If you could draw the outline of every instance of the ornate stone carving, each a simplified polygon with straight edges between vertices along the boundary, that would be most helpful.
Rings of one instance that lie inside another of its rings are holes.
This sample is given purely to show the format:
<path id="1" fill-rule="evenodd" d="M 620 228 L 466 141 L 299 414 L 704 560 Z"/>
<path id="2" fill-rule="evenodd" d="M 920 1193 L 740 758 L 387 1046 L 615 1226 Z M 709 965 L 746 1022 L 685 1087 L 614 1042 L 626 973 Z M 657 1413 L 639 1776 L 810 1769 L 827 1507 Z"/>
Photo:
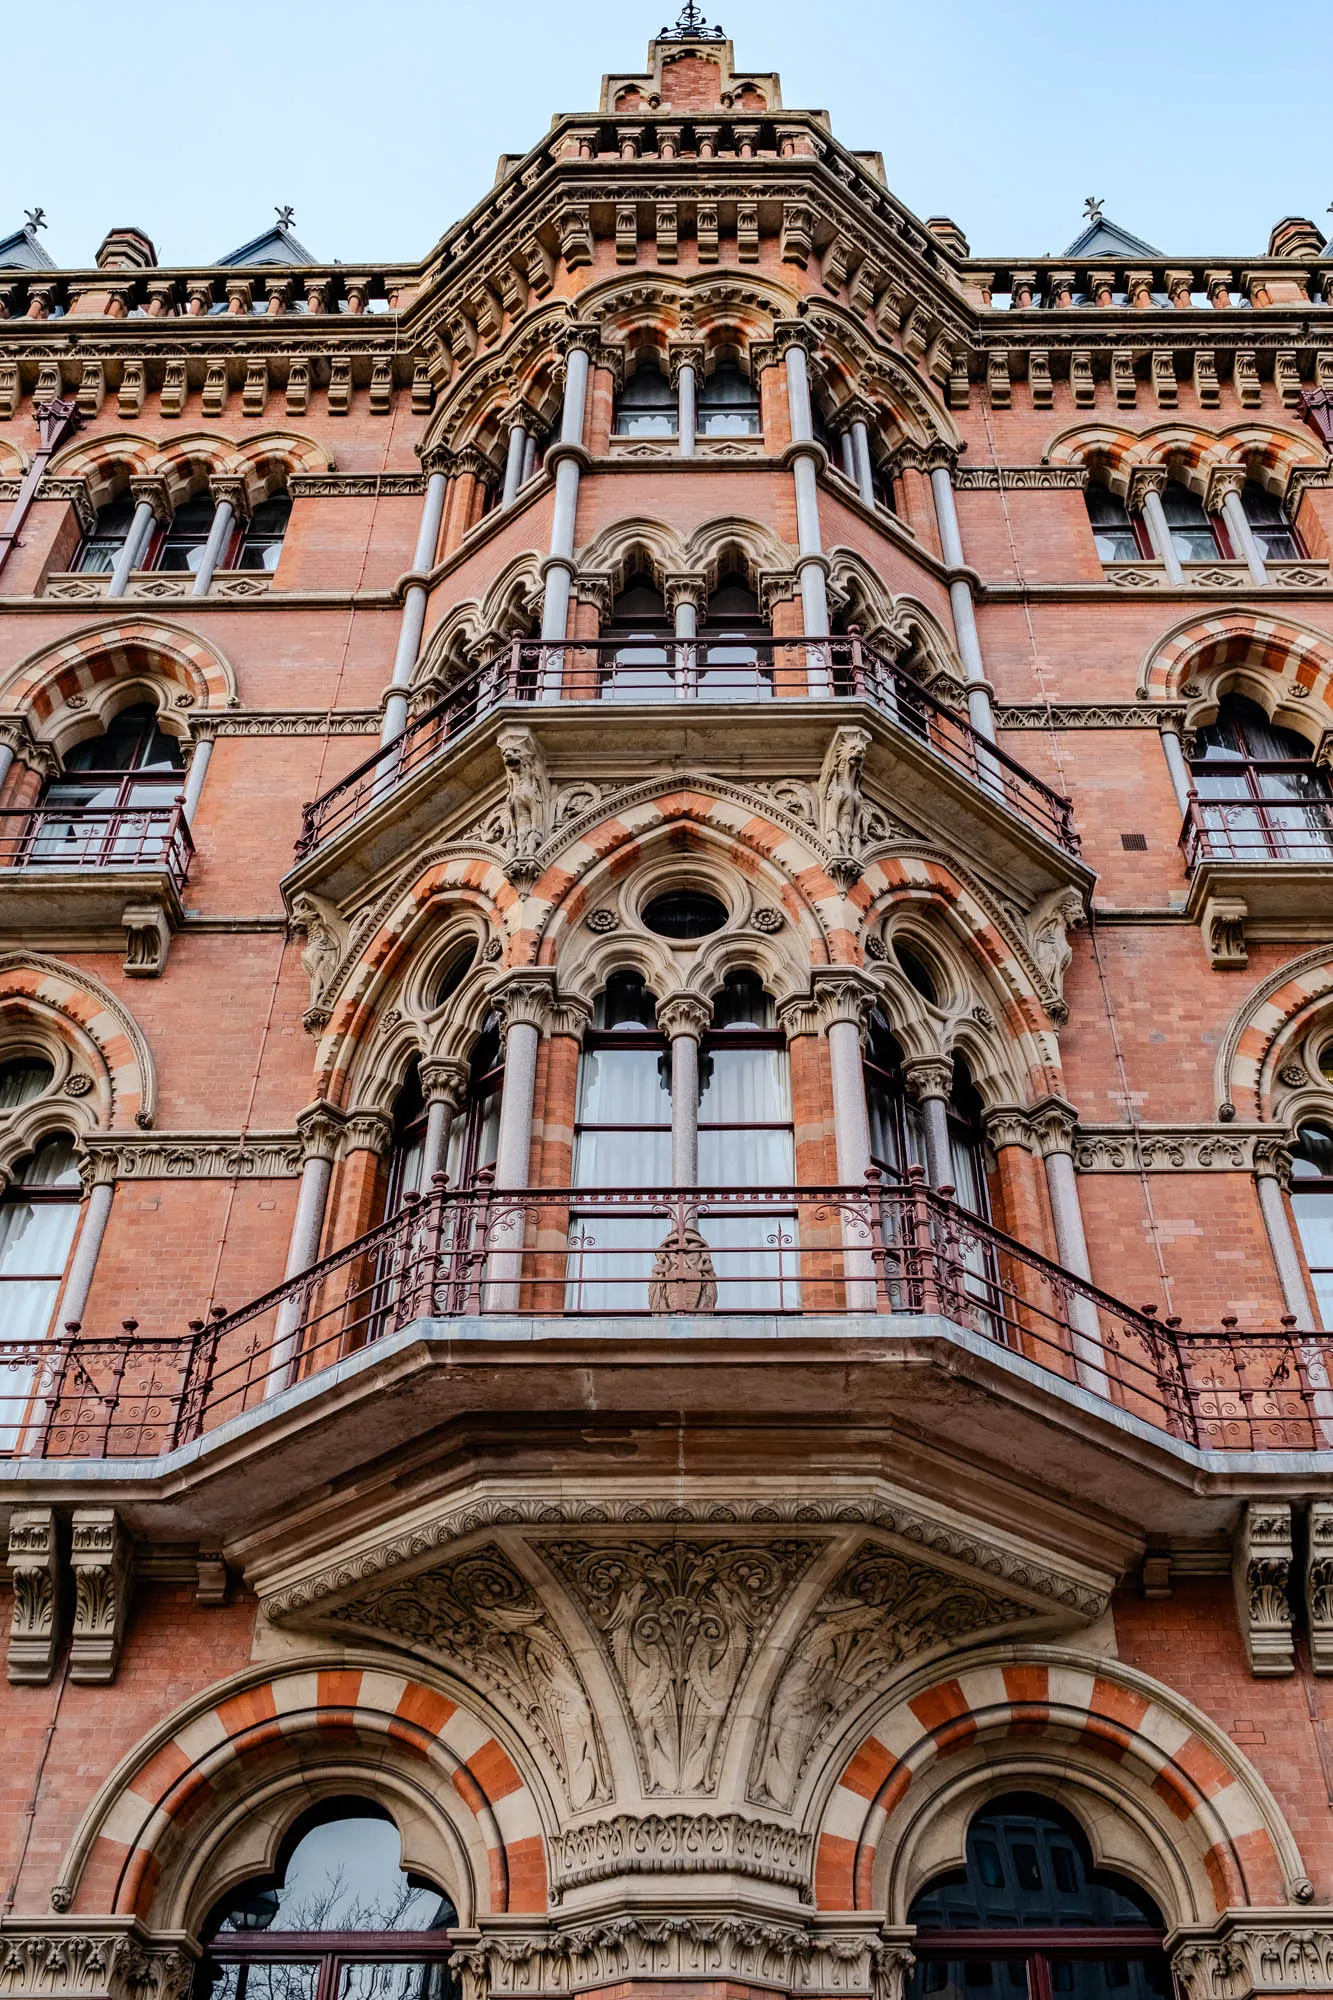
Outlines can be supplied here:
<path id="1" fill-rule="evenodd" d="M 623 1875 L 730 1873 L 798 1890 L 803 1901 L 811 1901 L 812 1834 L 734 1812 L 717 1814 L 680 1812 L 671 1814 L 623 1815 L 554 1833 L 547 1839 L 553 1901 L 558 1902 L 564 1890 Z"/>
<path id="2" fill-rule="evenodd" d="M 1246 1502 L 1236 1539 L 1233 1570 L 1238 1618 L 1251 1672 L 1260 1678 L 1289 1674 L 1294 1668 L 1292 1620 L 1289 1596 L 1293 1558 L 1291 1506 L 1285 1501 Z"/>
<path id="3" fill-rule="evenodd" d="M 1305 1571 L 1305 1603 L 1311 1658 L 1316 1673 L 1333 1673 L 1333 1501 L 1316 1498 L 1310 1504 Z"/>
<path id="4" fill-rule="evenodd" d="M 552 1543 L 543 1553 L 574 1595 L 597 1637 L 620 1689 L 633 1729 L 644 1789 L 650 1795 L 714 1789 L 732 1704 L 743 1673 L 780 1604 L 819 1550 L 815 1540 L 752 1541 L 681 1538 L 665 1544 L 649 1540 Z"/>
<path id="5" fill-rule="evenodd" d="M 186 2000 L 193 1980 L 196 1953 L 174 1941 L 169 1945 L 151 1944 L 133 1919 L 115 1920 L 24 1918 L 10 1914 L 0 1918 L 0 1993 L 8 2000 L 100 2000 Z"/>
<path id="6" fill-rule="evenodd" d="M 1248 1171 L 1256 1166 L 1261 1142 L 1256 1130 L 1246 1130 L 1233 1124 L 1226 1127 L 1080 1126 L 1074 1141 L 1074 1159 L 1078 1172 Z"/>
<path id="7" fill-rule="evenodd" d="M 712 1312 L 717 1302 L 716 1273 L 706 1239 L 695 1224 L 689 1221 L 674 1225 L 657 1250 L 649 1281 L 649 1309 L 654 1314 Z"/>
<path id="8" fill-rule="evenodd" d="M 1210 896 L 1205 903 L 1201 920 L 1202 935 L 1210 963 L 1216 970 L 1243 970 L 1248 963 L 1248 949 L 1245 932 L 1248 906 L 1240 897 Z"/>
<path id="9" fill-rule="evenodd" d="M 708 1002 L 699 995 L 686 991 L 668 995 L 656 1005 L 656 1020 L 659 1028 L 669 1039 L 685 1034 L 698 1041 L 708 1031 L 712 1017 L 712 1010 Z"/>
<path id="10" fill-rule="evenodd" d="M 301 1173 L 302 1149 L 300 1138 L 293 1133 L 232 1135 L 159 1132 L 135 1138 L 94 1132 L 86 1135 L 85 1145 L 89 1154 L 111 1180 L 182 1179 L 213 1178 L 253 1180 L 290 1177 Z"/>
<path id="11" fill-rule="evenodd" d="M 860 878 L 865 812 L 861 789 L 862 766 L 871 741 L 868 731 L 858 726 L 845 725 L 835 729 L 824 758 L 819 781 L 820 829 L 830 854 L 829 873 L 838 886 L 847 890 Z"/>
<path id="12" fill-rule="evenodd" d="M 814 1751 L 848 1709 L 886 1686 L 906 1660 L 986 1631 L 1031 1620 L 1033 1608 L 933 1564 L 867 1541 L 830 1583 L 788 1649 L 786 1664 L 770 1696 L 750 1770 L 748 1796 L 754 1803 L 789 1809 Z"/>
<path id="13" fill-rule="evenodd" d="M 552 790 L 543 753 L 534 733 L 526 726 L 510 725 L 499 730 L 496 743 L 506 770 L 507 789 L 505 809 L 507 844 L 503 860 L 510 880 L 520 893 L 528 891 L 541 873 L 537 856 L 552 827 Z"/>
<path id="14" fill-rule="evenodd" d="M 1053 1019 L 1062 1022 L 1067 1016 L 1063 995 L 1064 978 L 1073 956 L 1067 933 L 1084 921 L 1083 900 L 1075 890 L 1066 889 L 1054 892 L 1037 903 L 1029 918 L 1029 934 L 1032 956 L 1048 993 L 1048 1007 Z"/>
<path id="15" fill-rule="evenodd" d="M 157 902 L 126 905 L 121 918 L 126 938 L 126 953 L 122 968 L 128 978 L 158 977 L 165 968 L 171 933 L 165 912 Z"/>
<path id="16" fill-rule="evenodd" d="M 10 1519 L 8 1554 L 13 1594 L 7 1668 L 10 1683 L 44 1684 L 50 1680 L 61 1633 L 62 1613 L 57 1522 L 53 1510 L 46 1507 L 15 1508 Z"/>
<path id="17" fill-rule="evenodd" d="M 892 1969 L 878 1964 L 883 1951 L 878 1924 L 832 1932 L 759 1919 L 748 1913 L 703 1918 L 691 1915 L 630 1914 L 570 1928 L 486 1938 L 455 1953 L 452 1963 L 461 1976 L 462 2000 L 486 2000 L 492 1994 L 566 1993 L 632 1979 L 702 1978 L 737 1981 L 778 1990 L 827 1994 L 872 1994 L 875 2000 L 895 2000 Z M 886 1949 L 902 1954 L 902 1944 Z"/>
<path id="18" fill-rule="evenodd" d="M 69 1675 L 74 1682 L 105 1684 L 114 1679 L 130 1599 L 132 1551 L 113 1508 L 75 1508 L 72 1519 L 70 1562 L 75 1584 L 75 1603 Z"/>
<path id="19" fill-rule="evenodd" d="M 1172 1966 L 1188 2000 L 1248 2000 L 1251 1995 L 1298 1993 L 1304 1995 L 1333 1991 L 1333 1913 L 1326 1910 L 1306 1916 L 1290 1910 L 1278 1909 L 1263 1911 L 1245 1911 L 1224 1918 L 1206 1934 L 1192 1928 L 1181 1932 L 1172 1956 Z M 1291 1883 L 1289 1892 L 1295 1902 L 1308 1902 L 1312 1893 L 1309 1882 Z"/>
<path id="20" fill-rule="evenodd" d="M 531 1587 L 499 1545 L 493 1542 L 460 1557 L 382 1584 L 343 1603 L 330 1614 L 340 1626 L 367 1631 L 472 1675 L 478 1683 L 509 1704 L 538 1737 L 560 1775 L 571 1808 L 577 1811 L 609 1800 L 613 1793 L 607 1759 L 591 1703 L 572 1655 Z"/>
<path id="21" fill-rule="evenodd" d="M 290 928 L 296 934 L 304 937 L 306 942 L 301 954 L 301 964 L 309 982 L 311 1008 L 321 1006 L 332 987 L 348 943 L 348 926 L 328 899 L 303 891 L 293 899 L 290 916 Z"/>

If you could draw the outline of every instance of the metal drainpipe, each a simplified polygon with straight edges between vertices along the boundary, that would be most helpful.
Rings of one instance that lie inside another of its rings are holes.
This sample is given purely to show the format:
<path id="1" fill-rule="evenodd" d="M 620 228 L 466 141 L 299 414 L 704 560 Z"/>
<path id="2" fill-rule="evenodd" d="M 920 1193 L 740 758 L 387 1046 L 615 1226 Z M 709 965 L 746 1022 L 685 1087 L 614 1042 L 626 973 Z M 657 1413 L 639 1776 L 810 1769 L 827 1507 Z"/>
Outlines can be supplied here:
<path id="1" fill-rule="evenodd" d="M 57 448 L 82 425 L 83 420 L 74 399 L 57 399 L 37 406 L 34 414 L 38 429 L 39 446 L 24 477 L 9 516 L 0 532 L 0 570 L 16 541 L 52 456 Z"/>

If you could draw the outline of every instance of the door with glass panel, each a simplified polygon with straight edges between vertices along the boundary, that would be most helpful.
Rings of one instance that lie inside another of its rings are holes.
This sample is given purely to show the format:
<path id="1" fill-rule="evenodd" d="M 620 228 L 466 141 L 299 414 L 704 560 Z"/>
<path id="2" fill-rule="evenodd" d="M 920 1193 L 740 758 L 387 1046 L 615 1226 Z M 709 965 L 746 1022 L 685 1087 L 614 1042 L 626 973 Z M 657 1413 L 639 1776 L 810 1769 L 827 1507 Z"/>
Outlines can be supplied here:
<path id="1" fill-rule="evenodd" d="M 775 1003 L 754 973 L 731 973 L 714 999 L 712 1025 L 701 1046 L 698 1121 L 699 1183 L 704 1190 L 744 1192 L 750 1198 L 742 1208 L 701 1202 L 699 1227 L 712 1255 L 719 1311 L 793 1311 L 801 1307 L 800 1254 L 797 1210 L 782 1203 L 781 1191 L 795 1185 L 795 1169 L 789 1062 L 786 1040 L 777 1024 Z"/>
<path id="2" fill-rule="evenodd" d="M 574 1148 L 575 1188 L 614 1192 L 618 1199 L 571 1209 L 566 1286 L 566 1310 L 597 1313 L 646 1311 L 658 1244 L 665 1231 L 660 1204 L 634 1201 L 634 1190 L 662 1192 L 670 1186 L 672 1102 L 669 1048 L 656 1023 L 655 1002 L 637 971 L 613 974 L 595 1004 L 593 1023 L 586 1034 L 580 1060 Z"/>
<path id="3" fill-rule="evenodd" d="M 251 1878 L 225 1893 L 203 1926 L 203 1954 L 196 1972 L 193 2000 L 452 2000 L 455 1985 L 448 1965 L 449 1931 L 459 1923 L 455 1905 L 435 1883 L 402 1867 L 399 1831 L 388 1813 L 370 1801 L 351 1797 L 330 1799 L 304 1813 L 282 1841 L 272 1873 Z"/>
<path id="4" fill-rule="evenodd" d="M 1325 862 L 1333 858 L 1333 792 L 1326 769 L 1314 763 L 1310 743 L 1296 732 L 1274 725 L 1256 702 L 1230 694 L 1221 701 L 1216 721 L 1197 732 L 1191 765 L 1204 845 L 1202 858 L 1225 858 L 1256 863 L 1271 861 Z"/>
<path id="5" fill-rule="evenodd" d="M 40 1348 L 51 1337 L 58 1296 L 78 1223 L 83 1188 L 73 1141 L 68 1135 L 51 1135 L 15 1165 L 0 1202 L 0 1453 L 21 1450 L 28 1434 L 47 1414 L 45 1398 L 53 1385 Z M 31 1072 L 40 1072 L 49 1083 L 50 1067 L 35 1060 L 9 1063 L 0 1068 L 0 1109 L 30 1100 L 13 1093 L 29 1086 Z"/>
<path id="6" fill-rule="evenodd" d="M 1166 1925 L 1154 1901 L 1130 1878 L 1095 1867 L 1088 1842 L 1075 1817 L 1042 1795 L 1015 1793 L 989 1801 L 972 1821 L 967 1834 L 965 1866 L 936 1877 L 912 1902 L 907 1921 L 916 1927 L 906 2000 L 1169 2000 L 1174 1988 L 1164 1949 Z"/>

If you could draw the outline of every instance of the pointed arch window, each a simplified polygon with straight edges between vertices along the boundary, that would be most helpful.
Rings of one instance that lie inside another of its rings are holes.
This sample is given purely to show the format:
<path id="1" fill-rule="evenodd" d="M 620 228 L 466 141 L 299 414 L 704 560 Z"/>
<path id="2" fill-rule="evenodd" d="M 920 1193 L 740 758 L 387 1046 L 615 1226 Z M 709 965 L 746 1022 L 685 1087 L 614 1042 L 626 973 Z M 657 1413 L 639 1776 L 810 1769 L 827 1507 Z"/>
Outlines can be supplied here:
<path id="1" fill-rule="evenodd" d="M 451 1123 L 444 1168 L 450 1188 L 470 1188 L 482 1170 L 493 1167 L 497 1153 L 501 1101 L 504 1077 L 504 1041 L 499 1018 L 493 1012 L 486 1017 L 470 1058 L 466 1101 Z"/>
<path id="2" fill-rule="evenodd" d="M 1100 560 L 1104 563 L 1139 560 L 1151 556 L 1152 550 L 1141 519 L 1131 515 L 1123 499 L 1103 481 L 1094 477 L 1090 479 L 1085 495 L 1086 506 Z"/>
<path id="3" fill-rule="evenodd" d="M 1222 697 L 1216 720 L 1197 731 L 1190 766 L 1208 857 L 1258 861 L 1325 861 L 1333 859 L 1333 791 L 1327 770 L 1315 763 L 1309 742 L 1296 732 L 1274 725 L 1256 702 L 1235 694 Z"/>
<path id="4" fill-rule="evenodd" d="M 903 1178 L 908 1167 L 927 1165 L 922 1107 L 907 1091 L 902 1050 L 882 1013 L 877 1009 L 871 1017 L 864 1062 L 872 1161 L 889 1179 Z M 982 1107 L 965 1065 L 955 1058 L 953 1085 L 947 1109 L 949 1170 L 958 1204 L 983 1220 L 991 1220 Z"/>
<path id="5" fill-rule="evenodd" d="M 678 412 L 676 391 L 653 353 L 640 357 L 632 373 L 628 374 L 616 403 L 614 429 L 616 436 L 674 438 L 678 428 Z"/>
<path id="6" fill-rule="evenodd" d="M 104 733 L 77 744 L 64 756 L 64 771 L 47 785 L 38 811 L 23 816 L 28 830 L 20 860 L 23 865 L 78 868 L 159 865 L 169 858 L 177 840 L 172 811 L 181 793 L 185 764 L 184 745 L 162 728 L 157 708 L 149 702 L 123 709 Z"/>
<path id="7" fill-rule="evenodd" d="M 757 597 L 744 576 L 734 571 L 722 575 L 710 595 L 699 631 L 700 646 L 695 677 L 698 699 L 716 701 L 745 701 L 771 698 L 774 691 L 774 663 L 770 635 L 764 626 Z"/>
<path id="8" fill-rule="evenodd" d="M 614 601 L 604 636 L 615 646 L 612 654 L 602 654 L 599 671 L 602 698 L 618 701 L 657 701 L 673 698 L 676 690 L 676 663 L 672 627 L 663 595 L 649 575 L 633 574 Z"/>
<path id="9" fill-rule="evenodd" d="M 453 1900 L 429 1879 L 402 1867 L 399 1831 L 386 1811 L 364 1798 L 328 1799 L 301 1816 L 282 1843 L 273 1873 L 245 1881 L 222 1898 L 203 1926 L 204 1950 L 196 1978 L 193 2000 L 449 2000 L 454 1987 L 448 1967 L 449 1932 L 459 1922 Z"/>
<path id="10" fill-rule="evenodd" d="M 1333 1129 L 1321 1123 L 1309 1123 L 1299 1128 L 1293 1150 L 1290 1196 L 1292 1209 L 1315 1296 L 1321 1327 L 1333 1331 Z"/>
<path id="11" fill-rule="evenodd" d="M 935 1879 L 912 1902 L 907 1921 L 916 1927 L 907 2000 L 978 2000 L 983 1993 L 995 2000 L 1169 2000 L 1173 1981 L 1163 1947 L 1166 1927 L 1157 1905 L 1134 1881 L 1094 1865 L 1086 1837 L 1072 1815 L 1041 1795 L 1015 1793 L 992 1800 L 975 1816 L 967 1832 L 965 1867 Z"/>
<path id="12" fill-rule="evenodd" d="M 762 435 L 760 398 L 754 384 L 735 361 L 722 361 L 705 378 L 699 390 L 697 412 L 698 435 L 706 437 L 741 437 Z"/>
<path id="13" fill-rule="evenodd" d="M 1247 479 L 1241 494 L 1242 507 L 1265 561 L 1298 560 L 1304 553 L 1292 524 L 1288 521 L 1279 498 L 1253 479 Z"/>
<path id="14" fill-rule="evenodd" d="M 233 564 L 238 570 L 272 572 L 277 568 L 293 505 L 287 492 L 277 492 L 255 507 L 245 526 Z"/>
<path id="15" fill-rule="evenodd" d="M 81 542 L 74 566 L 77 572 L 107 574 L 113 571 L 134 520 L 136 502 L 127 494 L 112 500 L 98 510 L 94 526 Z"/>

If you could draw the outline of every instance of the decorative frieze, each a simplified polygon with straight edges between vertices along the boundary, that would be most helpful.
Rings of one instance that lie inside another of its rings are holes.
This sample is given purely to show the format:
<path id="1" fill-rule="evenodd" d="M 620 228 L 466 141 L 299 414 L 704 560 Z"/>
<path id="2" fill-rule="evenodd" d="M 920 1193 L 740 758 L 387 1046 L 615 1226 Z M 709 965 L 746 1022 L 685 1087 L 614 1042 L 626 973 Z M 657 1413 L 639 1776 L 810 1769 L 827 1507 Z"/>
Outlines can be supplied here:
<path id="1" fill-rule="evenodd" d="M 1188 2000 L 1247 2000 L 1263 1994 L 1312 1994 L 1333 1992 L 1333 1911 L 1323 1907 L 1306 1910 L 1280 1909 L 1237 1911 L 1206 1931 L 1186 1926 L 1175 1933 L 1170 1963 Z M 1309 1902 L 1311 1885 L 1307 1881 L 1293 1886 L 1298 1901 Z"/>
<path id="2" fill-rule="evenodd" d="M 1293 1631 L 1290 1598 L 1293 1558 L 1292 1509 L 1286 1501 L 1250 1501 L 1244 1507 L 1235 1542 L 1233 1574 L 1238 1621 L 1250 1669 L 1256 1677 L 1278 1677 L 1294 1671 Z"/>
<path id="3" fill-rule="evenodd" d="M 1090 476 L 1084 466 L 1017 466 L 957 468 L 953 476 L 955 490 L 1066 490 L 1085 491 Z"/>
<path id="4" fill-rule="evenodd" d="M 1254 1170 L 1256 1145 L 1273 1134 L 1270 1126 L 1241 1127 L 1233 1123 L 1224 1125 L 1167 1126 L 1163 1125 L 1079 1125 L 1074 1144 L 1075 1166 L 1080 1173 L 1119 1172 L 1192 1172 L 1211 1171 L 1246 1172 Z"/>
<path id="5" fill-rule="evenodd" d="M 86 1135 L 88 1152 L 116 1180 L 181 1179 L 212 1178 L 258 1180 L 299 1176 L 302 1164 L 301 1138 L 295 1133 L 203 1134 L 156 1132 L 146 1136 L 96 1132 Z"/>
<path id="6" fill-rule="evenodd" d="M 311 710 L 307 711 L 235 711 L 209 715 L 210 732 L 218 736 L 246 737 L 352 735 L 379 736 L 379 710 L 351 710 L 339 711 Z"/>
<path id="7" fill-rule="evenodd" d="M 0 1993 L 7 2000 L 186 2000 L 193 1981 L 199 1947 L 183 1935 L 151 1940 L 134 1918 L 102 1919 L 21 1916 L 10 1913 L 0 1916 Z"/>
<path id="8" fill-rule="evenodd" d="M 553 1833 L 547 1838 L 552 1902 L 558 1904 L 565 1890 L 624 1875 L 651 1875 L 727 1873 L 797 1890 L 803 1901 L 810 1901 L 813 1837 L 809 1832 L 736 1813 L 680 1813 L 638 1815 L 630 1813 Z"/>
<path id="9" fill-rule="evenodd" d="M 1041 702 L 1037 703 L 996 703 L 994 713 L 997 729 L 1012 730 L 1161 728 L 1163 721 L 1184 713 L 1153 702 L 1127 702 L 1079 703 Z"/>

